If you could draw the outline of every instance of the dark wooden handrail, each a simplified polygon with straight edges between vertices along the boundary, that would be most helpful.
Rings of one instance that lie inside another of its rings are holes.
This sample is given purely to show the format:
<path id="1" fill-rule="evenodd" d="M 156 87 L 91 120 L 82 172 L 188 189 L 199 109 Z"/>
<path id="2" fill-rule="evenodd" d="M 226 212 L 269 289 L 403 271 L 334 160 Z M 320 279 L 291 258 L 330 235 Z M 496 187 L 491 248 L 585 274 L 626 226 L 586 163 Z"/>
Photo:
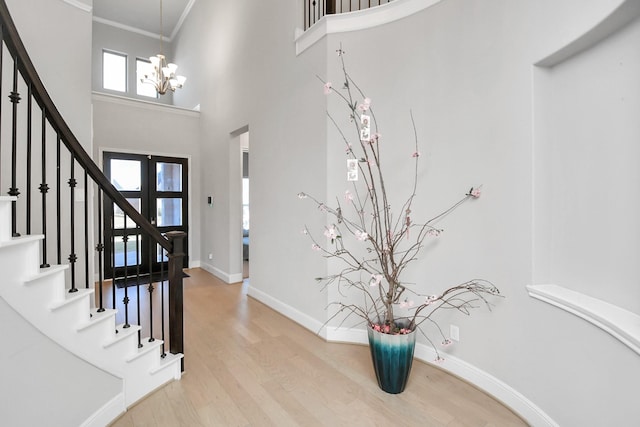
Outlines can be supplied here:
<path id="1" fill-rule="evenodd" d="M 62 141 L 80 165 L 105 193 L 112 200 L 145 232 L 171 254 L 173 250 L 171 242 L 141 215 L 111 183 L 79 142 L 56 107 L 40 78 L 32 62 L 20 37 L 4 0 L 0 4 L 0 18 L 4 25 L 3 29 L 5 45 L 16 60 L 18 69 L 26 81 L 31 82 L 33 97 L 41 108 L 45 111 L 47 118 L 60 136 Z"/>

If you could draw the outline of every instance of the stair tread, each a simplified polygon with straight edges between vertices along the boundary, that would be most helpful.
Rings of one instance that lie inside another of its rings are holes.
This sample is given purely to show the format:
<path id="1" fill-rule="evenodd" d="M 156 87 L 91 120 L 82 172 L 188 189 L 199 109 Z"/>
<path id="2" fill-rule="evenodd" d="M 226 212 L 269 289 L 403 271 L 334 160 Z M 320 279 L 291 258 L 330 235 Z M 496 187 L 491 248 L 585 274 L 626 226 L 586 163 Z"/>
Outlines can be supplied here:
<path id="1" fill-rule="evenodd" d="M 35 241 L 43 240 L 44 235 L 23 235 L 25 236 L 13 237 L 8 240 L 0 241 L 0 249 L 3 248 L 10 247 Z"/>
<path id="2" fill-rule="evenodd" d="M 49 276 L 55 274 L 56 272 L 63 271 L 68 269 L 68 264 L 63 264 L 61 265 L 52 265 L 46 268 L 40 268 L 38 272 L 29 277 L 25 278 L 25 283 L 30 283 Z"/>
<path id="3" fill-rule="evenodd" d="M 48 307 L 53 311 L 54 311 L 70 304 L 76 301 L 84 298 L 94 293 L 94 289 L 78 289 L 77 292 L 72 293 L 66 292 L 65 295 L 65 299 L 61 301 L 54 302 Z"/>
<path id="4" fill-rule="evenodd" d="M 90 319 L 86 322 L 78 326 L 76 330 L 78 331 L 82 331 L 109 319 L 115 316 L 118 310 L 112 309 L 106 309 L 100 313 L 96 307 L 90 310 L 91 315 Z"/>
<path id="5" fill-rule="evenodd" d="M 103 344 L 103 348 L 108 348 L 126 339 L 132 335 L 136 334 L 142 328 L 137 325 L 130 325 L 130 327 L 124 328 L 122 324 L 116 326 L 116 331 L 117 331 L 115 339 L 110 340 Z"/>
<path id="6" fill-rule="evenodd" d="M 154 350 L 160 348 L 164 341 L 162 340 L 155 340 L 149 343 L 149 337 L 146 337 L 141 340 L 143 347 L 139 347 L 136 352 L 136 353 L 126 359 L 126 362 L 130 362 L 137 359 L 142 356 L 149 353 Z M 160 354 L 157 356 L 160 357 Z"/>
<path id="7" fill-rule="evenodd" d="M 154 374 L 164 369 L 174 365 L 176 363 L 181 363 L 179 362 L 185 355 L 181 353 L 172 354 L 174 353 L 166 353 L 165 357 L 161 358 L 160 365 L 150 370 L 150 374 Z"/>

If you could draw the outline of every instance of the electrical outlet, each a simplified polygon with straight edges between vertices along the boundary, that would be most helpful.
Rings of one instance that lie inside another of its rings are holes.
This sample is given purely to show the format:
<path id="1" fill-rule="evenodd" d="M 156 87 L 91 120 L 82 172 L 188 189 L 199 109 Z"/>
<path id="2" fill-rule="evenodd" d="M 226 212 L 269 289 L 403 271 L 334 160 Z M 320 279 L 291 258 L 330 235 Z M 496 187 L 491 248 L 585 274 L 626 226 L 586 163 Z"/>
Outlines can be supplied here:
<path id="1" fill-rule="evenodd" d="M 459 333 L 459 327 L 455 325 L 450 325 L 450 339 L 454 341 L 458 341 L 460 340 Z"/>
<path id="2" fill-rule="evenodd" d="M 211 260 L 213 259 L 213 254 L 211 253 L 208 254 L 208 259 Z"/>

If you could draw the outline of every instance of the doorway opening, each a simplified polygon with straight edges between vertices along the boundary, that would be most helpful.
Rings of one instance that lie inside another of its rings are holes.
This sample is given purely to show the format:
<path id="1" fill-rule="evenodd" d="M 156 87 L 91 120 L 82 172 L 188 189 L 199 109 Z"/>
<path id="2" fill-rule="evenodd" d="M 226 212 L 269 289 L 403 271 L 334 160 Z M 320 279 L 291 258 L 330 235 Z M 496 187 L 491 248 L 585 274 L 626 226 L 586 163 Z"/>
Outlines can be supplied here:
<path id="1" fill-rule="evenodd" d="M 249 265 L 250 229 L 249 176 L 249 159 L 248 136 L 248 131 L 240 136 L 242 159 L 242 234 L 243 256 L 243 281 L 248 280 L 249 278 Z"/>
<path id="2" fill-rule="evenodd" d="M 104 173 L 111 182 L 144 217 L 162 233 L 170 231 L 183 231 L 188 233 L 188 159 L 184 158 L 123 153 L 104 152 Z M 166 266 L 167 261 L 160 246 L 153 247 L 139 231 L 133 221 L 126 217 L 121 209 L 112 203 L 104 203 L 105 262 L 103 274 L 105 278 L 119 279 L 124 277 L 127 272 L 138 271 L 142 274 L 148 274 L 150 268 L 154 271 L 159 271 L 161 262 Z M 188 245 L 185 241 L 185 249 L 184 268 L 188 267 Z M 126 241 L 136 243 L 126 245 Z"/>

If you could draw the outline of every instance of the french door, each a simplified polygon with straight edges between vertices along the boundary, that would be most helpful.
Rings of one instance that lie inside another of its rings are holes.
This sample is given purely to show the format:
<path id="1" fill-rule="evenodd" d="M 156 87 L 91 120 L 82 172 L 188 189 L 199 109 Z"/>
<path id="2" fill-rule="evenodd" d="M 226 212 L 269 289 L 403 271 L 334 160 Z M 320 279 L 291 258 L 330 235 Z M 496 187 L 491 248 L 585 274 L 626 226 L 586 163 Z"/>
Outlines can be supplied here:
<path id="1" fill-rule="evenodd" d="M 111 182 L 144 217 L 162 233 L 174 230 L 188 232 L 188 166 L 187 159 L 181 158 L 123 153 L 104 152 L 104 172 Z M 104 202 L 104 221 L 105 251 L 104 274 L 106 278 L 118 278 L 140 274 L 148 274 L 150 268 L 155 272 L 160 270 L 160 264 L 168 262 L 160 245 L 151 244 L 137 229 L 136 225 L 121 209 L 110 202 Z M 185 241 L 184 267 L 188 267 L 187 241 Z"/>

